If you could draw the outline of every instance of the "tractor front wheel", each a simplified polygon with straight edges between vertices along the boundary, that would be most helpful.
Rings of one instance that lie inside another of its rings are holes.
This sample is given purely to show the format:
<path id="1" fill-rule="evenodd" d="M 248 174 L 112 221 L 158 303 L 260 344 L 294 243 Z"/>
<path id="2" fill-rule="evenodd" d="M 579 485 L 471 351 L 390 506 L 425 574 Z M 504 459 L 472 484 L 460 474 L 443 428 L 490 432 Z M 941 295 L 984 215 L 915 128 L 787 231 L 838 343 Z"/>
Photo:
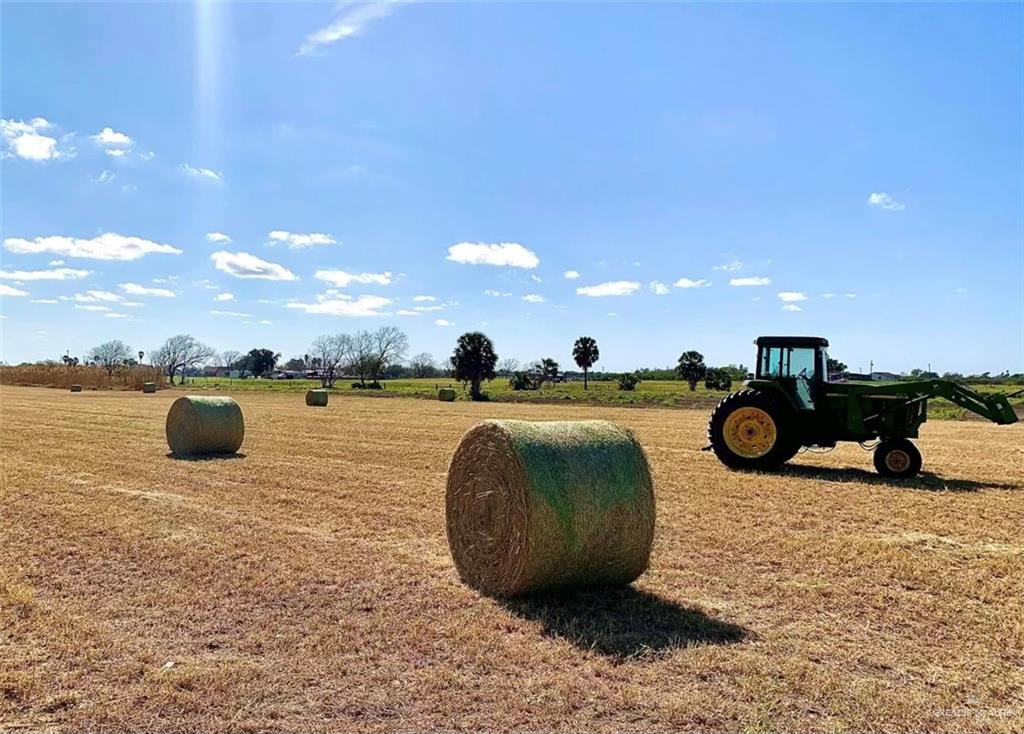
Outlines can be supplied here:
<path id="1" fill-rule="evenodd" d="M 920 471 L 922 464 L 922 456 L 916 446 L 906 438 L 891 438 L 882 440 L 874 452 L 874 465 L 880 475 L 892 478 L 909 478 L 914 476 Z"/>
<path id="2" fill-rule="evenodd" d="M 777 468 L 795 455 L 800 443 L 792 434 L 791 410 L 773 395 L 756 390 L 746 389 L 732 394 L 721 400 L 712 413 L 709 421 L 708 436 L 712 448 L 718 459 L 727 466 L 734 469 L 757 470 L 769 470 Z"/>

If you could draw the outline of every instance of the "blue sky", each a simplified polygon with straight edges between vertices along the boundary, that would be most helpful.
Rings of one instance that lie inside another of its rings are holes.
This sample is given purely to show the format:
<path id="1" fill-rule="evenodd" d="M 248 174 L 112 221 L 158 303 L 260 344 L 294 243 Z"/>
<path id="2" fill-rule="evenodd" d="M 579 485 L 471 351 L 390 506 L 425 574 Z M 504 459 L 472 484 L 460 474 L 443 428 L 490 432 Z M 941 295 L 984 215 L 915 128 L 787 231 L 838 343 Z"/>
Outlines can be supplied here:
<path id="1" fill-rule="evenodd" d="M 320 334 L 397 324 L 409 334 L 412 350 L 445 358 L 463 331 L 481 329 L 493 337 L 499 355 L 531 360 L 550 355 L 568 366 L 574 338 L 586 334 L 599 340 L 604 370 L 673 364 L 682 351 L 695 347 L 713 364 L 752 361 L 754 336 L 771 333 L 827 335 L 833 353 L 854 367 L 899 370 L 926 365 L 954 371 L 1024 371 L 1024 12 L 1018 5 L 384 4 L 23 4 L 3 5 L 2 358 L 9 362 L 82 353 L 113 337 L 148 352 L 174 333 L 190 332 L 221 351 L 267 346 L 293 357 Z"/>

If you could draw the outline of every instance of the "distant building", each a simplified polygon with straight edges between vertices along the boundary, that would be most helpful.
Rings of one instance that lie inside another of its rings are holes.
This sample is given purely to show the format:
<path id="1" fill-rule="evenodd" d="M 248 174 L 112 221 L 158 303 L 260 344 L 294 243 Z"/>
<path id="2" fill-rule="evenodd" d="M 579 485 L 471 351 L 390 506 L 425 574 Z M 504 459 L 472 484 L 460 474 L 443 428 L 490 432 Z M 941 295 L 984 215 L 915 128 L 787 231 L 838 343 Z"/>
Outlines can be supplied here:
<path id="1" fill-rule="evenodd" d="M 879 371 L 871 372 L 870 379 L 873 381 L 898 381 L 902 379 L 901 375 L 895 373 Z"/>

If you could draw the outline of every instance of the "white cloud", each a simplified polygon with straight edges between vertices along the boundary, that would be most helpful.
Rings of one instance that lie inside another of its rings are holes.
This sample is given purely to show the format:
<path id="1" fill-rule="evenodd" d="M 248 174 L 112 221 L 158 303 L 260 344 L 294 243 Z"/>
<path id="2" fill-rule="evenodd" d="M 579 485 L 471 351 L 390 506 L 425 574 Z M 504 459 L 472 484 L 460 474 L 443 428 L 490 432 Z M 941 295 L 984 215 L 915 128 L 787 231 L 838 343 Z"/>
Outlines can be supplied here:
<path id="1" fill-rule="evenodd" d="M 13 297 L 18 297 L 29 296 L 28 292 L 21 290 L 5 284 L 0 283 L 0 296 Z"/>
<path id="2" fill-rule="evenodd" d="M 176 275 L 169 275 L 171 276 L 157 277 L 152 278 L 152 282 L 159 284 L 175 283 L 179 280 L 180 276 Z"/>
<path id="3" fill-rule="evenodd" d="M 530 277 L 533 282 L 538 283 L 542 283 L 543 281 L 544 280 L 535 274 L 531 274 Z"/>
<path id="4" fill-rule="evenodd" d="M 235 300 L 235 296 L 230 293 L 224 292 L 216 295 L 213 300 L 217 302 L 226 302 Z"/>
<path id="5" fill-rule="evenodd" d="M 612 317 L 617 317 L 618 314 L 615 312 L 609 312 L 608 311 L 607 316 Z"/>
<path id="6" fill-rule="evenodd" d="M 509 297 L 513 294 L 510 292 L 504 292 L 491 289 L 488 289 L 482 292 L 486 295 L 493 297 Z"/>
<path id="7" fill-rule="evenodd" d="M 232 253 L 225 251 L 219 251 L 212 254 L 211 258 L 214 262 L 216 269 L 238 278 L 249 279 L 260 279 L 278 281 L 293 281 L 299 279 L 291 271 L 281 265 L 264 260 L 247 253 Z"/>
<path id="8" fill-rule="evenodd" d="M 650 290 L 657 295 L 665 295 L 670 292 L 670 288 L 665 284 L 658 281 L 652 281 L 649 285 Z"/>
<path id="9" fill-rule="evenodd" d="M 194 167 L 187 163 L 182 163 L 179 168 L 187 175 L 191 177 L 207 180 L 218 183 L 223 183 L 223 174 L 214 170 L 203 167 Z"/>
<path id="10" fill-rule="evenodd" d="M 885 210 L 896 211 L 905 210 L 905 205 L 895 200 L 889 194 L 882 192 L 878 193 L 871 193 L 868 199 L 869 205 L 875 206 Z"/>
<path id="11" fill-rule="evenodd" d="M 94 312 L 105 312 L 110 311 L 110 307 L 101 305 L 83 305 L 75 304 L 74 308 L 80 310 Z"/>
<path id="12" fill-rule="evenodd" d="M 229 235 L 219 232 L 210 232 L 205 234 L 205 239 L 209 242 L 219 244 L 227 244 L 232 241 Z"/>
<path id="13" fill-rule="evenodd" d="M 108 170 L 103 170 L 98 177 L 92 180 L 92 182 L 97 183 L 108 183 L 112 181 L 116 178 L 116 174 Z"/>
<path id="14" fill-rule="evenodd" d="M 719 270 L 723 271 L 732 272 L 738 271 L 742 269 L 744 265 L 743 262 L 736 260 L 731 261 L 731 262 L 720 265 L 714 267 L 715 270 Z"/>
<path id="15" fill-rule="evenodd" d="M 122 296 L 114 292 L 99 290 L 89 290 L 84 293 L 74 293 L 73 300 L 80 303 L 111 302 L 117 302 L 122 300 Z"/>
<path id="16" fill-rule="evenodd" d="M 202 279 L 197 281 L 193 281 L 194 286 L 210 290 L 217 290 L 221 287 L 211 281 L 207 279 Z"/>
<path id="17" fill-rule="evenodd" d="M 835 293 L 824 293 L 820 295 L 821 298 L 826 299 L 831 299 L 835 297 Z"/>
<path id="18" fill-rule="evenodd" d="M 50 131 L 54 126 L 43 118 L 35 118 L 26 122 L 14 120 L 0 119 L 0 134 L 5 144 L 5 157 L 14 157 L 37 162 L 66 159 L 74 156 L 74 149 L 60 150 L 57 139 L 48 135 L 42 135 L 42 131 Z"/>
<path id="19" fill-rule="evenodd" d="M 286 231 L 276 230 L 270 232 L 268 236 L 272 243 L 282 243 L 293 249 L 299 249 L 307 247 L 337 244 L 337 240 L 333 236 L 323 233 L 309 233 L 305 234 L 293 233 Z"/>
<path id="20" fill-rule="evenodd" d="M 522 300 L 532 303 L 543 303 L 547 300 L 544 297 L 538 294 L 528 294 L 523 296 Z"/>
<path id="21" fill-rule="evenodd" d="M 38 304 L 57 304 L 59 300 L 55 299 L 34 299 L 30 302 Z"/>
<path id="22" fill-rule="evenodd" d="M 220 316 L 237 317 L 246 318 L 251 317 L 251 314 L 233 311 L 211 310 L 209 313 L 212 315 Z"/>
<path id="23" fill-rule="evenodd" d="M 787 303 L 798 302 L 807 300 L 807 294 L 800 292 L 779 292 L 777 295 L 780 300 Z"/>
<path id="24" fill-rule="evenodd" d="M 91 271 L 68 268 L 58 268 L 51 270 L 36 270 L 28 271 L 24 270 L 6 271 L 0 271 L 0 279 L 24 281 L 43 280 L 57 280 L 59 281 L 81 279 L 87 277 Z"/>
<path id="25" fill-rule="evenodd" d="M 20 254 L 51 253 L 63 256 L 103 260 L 132 261 L 151 253 L 182 254 L 181 250 L 166 244 L 162 244 L 141 238 L 113 233 L 105 233 L 90 239 L 86 239 L 63 236 L 36 237 L 32 240 L 17 238 L 5 238 L 4 247 L 9 251 Z"/>
<path id="26" fill-rule="evenodd" d="M 792 303 L 788 303 L 782 306 L 782 310 L 786 311 L 797 312 L 802 311 L 802 307 Z"/>
<path id="27" fill-rule="evenodd" d="M 631 295 L 641 288 L 640 282 L 630 281 L 611 281 L 592 286 L 580 287 L 576 289 L 577 294 L 592 297 L 625 296 Z"/>
<path id="28" fill-rule="evenodd" d="M 437 298 L 433 296 L 427 295 L 418 295 L 413 298 L 413 301 L 418 302 L 433 302 L 437 300 Z"/>
<path id="29" fill-rule="evenodd" d="M 856 297 L 856 294 L 854 293 L 846 293 L 843 295 L 847 298 L 852 299 Z"/>
<path id="30" fill-rule="evenodd" d="M 387 285 L 391 283 L 391 272 L 377 273 L 366 273 L 354 274 L 339 270 L 320 270 L 315 272 L 315 278 L 319 279 L 341 288 L 345 287 L 352 283 Z"/>
<path id="31" fill-rule="evenodd" d="M 518 243 L 499 243 L 495 244 L 462 242 L 449 247 L 447 259 L 461 264 L 480 265 L 489 265 L 503 267 L 513 267 L 531 269 L 539 266 L 539 260 L 535 253 Z"/>
<path id="32" fill-rule="evenodd" d="M 104 318 L 126 318 L 126 315 L 121 313 L 115 312 L 108 312 L 104 314 Z"/>
<path id="33" fill-rule="evenodd" d="M 453 322 L 440 318 L 435 320 L 435 325 L 443 327 L 452 326 Z"/>
<path id="34" fill-rule="evenodd" d="M 565 279 L 574 280 L 580 278 L 580 272 L 573 270 L 565 271 L 564 276 Z"/>
<path id="35" fill-rule="evenodd" d="M 734 278 L 730 280 L 730 285 L 740 287 L 765 286 L 771 284 L 771 279 L 767 277 L 758 277 L 750 277 Z"/>
<path id="36" fill-rule="evenodd" d="M 90 138 L 99 145 L 105 147 L 131 147 L 134 143 L 133 139 L 124 133 L 115 131 L 111 127 L 106 127 L 95 135 Z"/>
<path id="37" fill-rule="evenodd" d="M 379 1 L 362 3 L 348 3 L 344 4 L 345 13 L 328 25 L 308 35 L 296 53 L 303 56 L 315 55 L 323 47 L 359 34 L 373 21 L 387 17 L 403 3 L 394 1 Z"/>
<path id="38" fill-rule="evenodd" d="M 152 288 L 143 286 L 132 282 L 118 284 L 120 289 L 131 295 L 139 295 L 168 298 L 176 296 L 175 292 L 171 290 L 162 288 Z"/>
<path id="39" fill-rule="evenodd" d="M 364 295 L 354 298 L 344 294 L 330 295 L 319 295 L 316 303 L 289 302 L 287 308 L 299 309 L 308 313 L 341 316 L 359 317 L 384 315 L 381 310 L 391 304 L 392 300 L 384 297 Z"/>
<path id="40" fill-rule="evenodd" d="M 678 288 L 688 289 L 697 288 L 704 288 L 712 286 L 711 282 L 705 279 L 698 279 L 696 280 L 684 277 L 677 280 L 673 285 Z"/>
<path id="41" fill-rule="evenodd" d="M 54 259 L 54 260 L 49 261 L 48 265 L 52 267 L 55 267 L 64 265 L 66 263 L 62 260 L 58 259 Z"/>
<path id="42" fill-rule="evenodd" d="M 402 316 L 406 316 L 417 317 L 421 315 L 419 312 L 412 310 L 405 309 L 401 309 L 396 311 L 396 315 Z"/>

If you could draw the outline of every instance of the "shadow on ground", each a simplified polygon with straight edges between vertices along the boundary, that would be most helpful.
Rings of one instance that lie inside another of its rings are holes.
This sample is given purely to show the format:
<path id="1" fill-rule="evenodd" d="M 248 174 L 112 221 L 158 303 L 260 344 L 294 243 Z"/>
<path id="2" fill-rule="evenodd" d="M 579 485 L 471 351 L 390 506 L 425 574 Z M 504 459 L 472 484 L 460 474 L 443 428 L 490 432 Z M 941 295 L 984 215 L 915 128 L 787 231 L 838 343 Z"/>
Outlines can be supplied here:
<path id="1" fill-rule="evenodd" d="M 169 451 L 165 456 L 170 459 L 178 461 L 198 462 L 242 459 L 246 457 L 245 453 L 238 452 L 230 454 L 185 455 L 179 455 Z"/>
<path id="2" fill-rule="evenodd" d="M 651 653 L 689 646 L 738 643 L 749 636 L 749 632 L 740 626 L 714 619 L 695 609 L 687 608 L 632 587 L 617 587 L 571 592 L 562 592 L 529 596 L 501 602 L 513 613 L 525 619 L 540 621 L 544 627 L 543 634 L 564 639 L 583 649 L 594 651 L 621 661 Z"/>
<path id="3" fill-rule="evenodd" d="M 896 479 L 883 477 L 876 473 L 857 468 L 831 468 L 794 464 L 785 464 L 778 473 L 788 476 L 836 482 L 853 482 L 917 490 L 932 491 L 968 492 L 990 489 L 1003 490 L 1017 490 L 1024 489 L 1020 484 L 978 481 L 965 479 L 943 477 L 929 472 L 922 472 L 913 478 L 905 479 Z"/>

